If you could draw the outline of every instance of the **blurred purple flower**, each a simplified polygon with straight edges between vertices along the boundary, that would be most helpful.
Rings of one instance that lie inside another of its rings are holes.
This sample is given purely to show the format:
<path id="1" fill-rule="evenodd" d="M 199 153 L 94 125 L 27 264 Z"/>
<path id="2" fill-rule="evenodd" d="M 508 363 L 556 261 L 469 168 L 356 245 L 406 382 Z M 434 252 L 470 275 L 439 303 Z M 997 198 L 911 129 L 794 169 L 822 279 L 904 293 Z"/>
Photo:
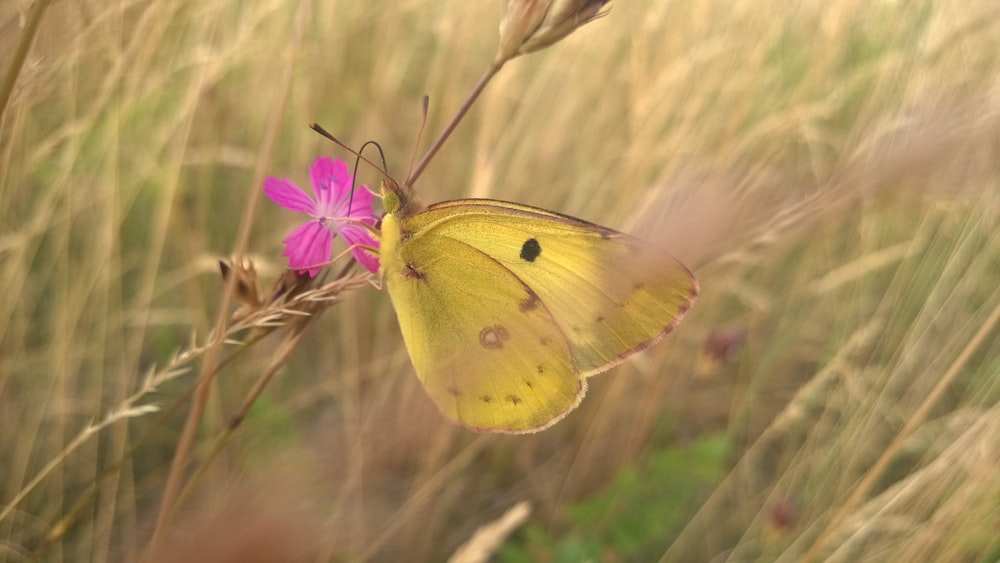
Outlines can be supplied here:
<path id="1" fill-rule="evenodd" d="M 320 271 L 322 264 L 330 260 L 334 236 L 339 233 L 352 248 L 352 254 L 359 263 L 373 273 L 378 272 L 379 264 L 377 256 L 357 245 L 378 248 L 378 243 L 361 223 L 372 226 L 377 222 L 372 208 L 373 196 L 366 186 L 353 191 L 352 180 L 347 165 L 342 161 L 320 156 L 310 168 L 310 175 L 316 199 L 311 197 L 289 180 L 269 177 L 264 181 L 264 192 L 267 197 L 279 205 L 292 211 L 309 215 L 311 219 L 298 227 L 284 239 L 285 247 L 284 255 L 288 258 L 289 267 L 300 272 L 307 271 L 312 278 Z"/>

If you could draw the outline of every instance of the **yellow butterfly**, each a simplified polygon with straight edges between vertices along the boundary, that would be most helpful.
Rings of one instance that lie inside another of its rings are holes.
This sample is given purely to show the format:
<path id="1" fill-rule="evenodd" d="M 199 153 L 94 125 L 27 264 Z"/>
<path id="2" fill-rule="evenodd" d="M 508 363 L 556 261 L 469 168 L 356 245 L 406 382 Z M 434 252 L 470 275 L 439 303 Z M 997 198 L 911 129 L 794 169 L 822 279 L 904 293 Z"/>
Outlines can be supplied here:
<path id="1" fill-rule="evenodd" d="M 424 207 L 409 190 L 388 181 L 381 184 L 386 215 L 381 220 L 380 274 L 396 311 L 404 340 L 420 381 L 444 415 L 475 431 L 510 433 L 534 432 L 552 425 L 579 404 L 585 392 L 587 377 L 617 365 L 629 356 L 662 340 L 681 320 L 699 294 L 698 281 L 682 264 L 641 240 L 589 222 L 526 205 L 487 199 L 459 199 Z"/>

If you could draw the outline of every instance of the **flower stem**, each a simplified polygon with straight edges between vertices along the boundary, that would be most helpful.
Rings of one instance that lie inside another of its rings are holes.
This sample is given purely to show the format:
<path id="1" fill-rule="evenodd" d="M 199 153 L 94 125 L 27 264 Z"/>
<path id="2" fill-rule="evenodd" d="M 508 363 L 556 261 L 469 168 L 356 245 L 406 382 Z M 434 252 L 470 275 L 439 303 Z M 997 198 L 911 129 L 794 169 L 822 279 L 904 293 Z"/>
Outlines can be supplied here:
<path id="1" fill-rule="evenodd" d="M 430 148 L 409 174 L 404 184 L 407 188 L 413 185 L 450 135 L 454 130 L 489 82 L 503 66 L 504 60 L 491 64 L 447 126 L 436 139 Z"/>

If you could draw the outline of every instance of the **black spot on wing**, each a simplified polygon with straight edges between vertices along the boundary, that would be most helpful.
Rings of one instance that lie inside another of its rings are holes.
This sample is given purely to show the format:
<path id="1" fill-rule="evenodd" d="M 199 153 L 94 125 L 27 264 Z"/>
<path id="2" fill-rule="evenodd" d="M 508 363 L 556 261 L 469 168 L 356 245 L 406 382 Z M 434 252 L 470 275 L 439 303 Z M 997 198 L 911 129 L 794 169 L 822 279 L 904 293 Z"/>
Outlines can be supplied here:
<path id="1" fill-rule="evenodd" d="M 514 405 L 516 405 L 522 402 L 522 399 L 518 396 L 513 394 L 509 394 L 505 396 L 505 400 L 510 403 Z"/>
<path id="2" fill-rule="evenodd" d="M 537 259 L 541 252 L 541 247 L 537 240 L 532 238 L 524 242 L 521 249 L 520 256 L 524 261 L 533 262 Z"/>

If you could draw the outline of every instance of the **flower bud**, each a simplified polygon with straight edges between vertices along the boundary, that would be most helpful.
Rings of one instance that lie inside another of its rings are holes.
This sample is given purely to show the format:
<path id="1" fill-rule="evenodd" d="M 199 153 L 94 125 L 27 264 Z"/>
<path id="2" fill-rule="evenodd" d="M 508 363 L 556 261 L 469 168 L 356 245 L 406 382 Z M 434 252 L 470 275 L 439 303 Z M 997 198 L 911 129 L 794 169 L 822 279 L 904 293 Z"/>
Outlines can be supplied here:
<path id="1" fill-rule="evenodd" d="M 556 43 L 583 25 L 605 14 L 601 9 L 611 0 L 508 0 L 506 13 L 500 25 L 500 46 L 493 65 L 499 66 L 514 57 L 542 49 Z"/>

